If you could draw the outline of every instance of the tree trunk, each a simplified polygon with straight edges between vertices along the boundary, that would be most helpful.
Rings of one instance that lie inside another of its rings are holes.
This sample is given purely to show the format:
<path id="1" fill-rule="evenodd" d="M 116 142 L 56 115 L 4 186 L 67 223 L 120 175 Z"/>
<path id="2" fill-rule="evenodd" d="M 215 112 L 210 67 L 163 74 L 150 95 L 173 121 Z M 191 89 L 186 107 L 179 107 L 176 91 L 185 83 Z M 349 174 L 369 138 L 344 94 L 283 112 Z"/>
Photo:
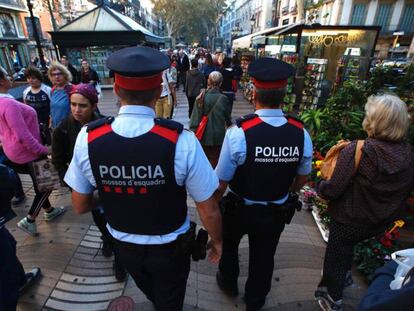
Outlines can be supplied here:
<path id="1" fill-rule="evenodd" d="M 297 12 L 297 22 L 302 23 L 306 22 L 305 21 L 305 5 L 304 0 L 296 0 Z"/>

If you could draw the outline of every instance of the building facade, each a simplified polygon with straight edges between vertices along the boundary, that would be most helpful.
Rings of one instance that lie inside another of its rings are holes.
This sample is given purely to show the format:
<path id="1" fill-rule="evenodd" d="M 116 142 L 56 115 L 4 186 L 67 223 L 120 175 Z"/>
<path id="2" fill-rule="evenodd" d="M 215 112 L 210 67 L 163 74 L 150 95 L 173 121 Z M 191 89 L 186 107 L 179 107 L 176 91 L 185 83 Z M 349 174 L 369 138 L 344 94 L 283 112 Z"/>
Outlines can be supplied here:
<path id="1" fill-rule="evenodd" d="M 24 1 L 20 0 L 2 0 L 0 3 L 0 65 L 10 73 L 14 72 L 14 68 L 25 67 L 29 64 L 29 53 L 27 47 L 28 40 L 24 31 L 24 20 L 21 13 L 26 14 L 27 10 Z"/>
<path id="2" fill-rule="evenodd" d="M 219 36 L 223 38 L 227 47 L 231 46 L 232 41 L 237 38 L 243 36 L 269 28 L 275 25 L 276 14 L 275 13 L 277 0 L 234 0 L 229 3 L 226 10 L 220 19 L 219 24 Z"/>

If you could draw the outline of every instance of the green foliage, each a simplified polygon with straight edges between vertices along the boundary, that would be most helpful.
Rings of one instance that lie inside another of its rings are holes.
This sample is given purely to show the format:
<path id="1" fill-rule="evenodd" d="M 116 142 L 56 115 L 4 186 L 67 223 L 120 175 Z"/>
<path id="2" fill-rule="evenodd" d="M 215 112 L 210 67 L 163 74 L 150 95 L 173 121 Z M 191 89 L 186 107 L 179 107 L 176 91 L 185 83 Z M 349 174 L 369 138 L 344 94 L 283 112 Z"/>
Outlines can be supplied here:
<path id="1" fill-rule="evenodd" d="M 214 37 L 214 32 L 219 14 L 225 9 L 225 0 L 210 0 L 208 5 L 201 5 L 200 2 L 193 0 L 151 0 L 154 5 L 154 11 L 161 16 L 166 23 L 169 36 L 185 36 L 188 43 L 195 41 L 201 41 L 206 33 L 210 37 Z"/>
<path id="2" fill-rule="evenodd" d="M 309 131 L 313 141 L 315 149 L 324 154 L 340 139 L 347 139 L 351 140 L 364 138 L 365 134 L 361 126 L 364 115 L 364 108 L 367 98 L 365 86 L 362 82 L 349 80 L 345 82 L 341 88 L 332 96 L 328 100 L 324 109 L 312 109 L 306 110 L 301 114 L 301 118 L 304 122 L 306 127 Z"/>

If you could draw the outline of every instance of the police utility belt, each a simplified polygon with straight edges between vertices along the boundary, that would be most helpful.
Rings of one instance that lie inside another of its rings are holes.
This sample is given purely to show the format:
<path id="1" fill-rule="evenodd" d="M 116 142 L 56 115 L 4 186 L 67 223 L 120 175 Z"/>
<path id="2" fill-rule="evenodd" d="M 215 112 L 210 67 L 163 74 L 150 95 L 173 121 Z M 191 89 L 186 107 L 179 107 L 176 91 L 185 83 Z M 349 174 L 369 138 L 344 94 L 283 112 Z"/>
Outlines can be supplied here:
<path id="1" fill-rule="evenodd" d="M 266 204 L 258 204 L 246 205 L 243 198 L 232 192 L 228 192 L 228 193 L 220 202 L 220 209 L 223 214 L 231 215 L 240 212 L 244 208 L 267 208 L 272 209 L 275 213 L 275 217 L 283 217 L 286 224 L 290 224 L 291 221 L 294 215 L 295 211 L 300 211 L 302 207 L 302 203 L 299 199 L 297 193 L 289 193 L 288 198 L 283 204 L 276 204 L 270 202 Z"/>

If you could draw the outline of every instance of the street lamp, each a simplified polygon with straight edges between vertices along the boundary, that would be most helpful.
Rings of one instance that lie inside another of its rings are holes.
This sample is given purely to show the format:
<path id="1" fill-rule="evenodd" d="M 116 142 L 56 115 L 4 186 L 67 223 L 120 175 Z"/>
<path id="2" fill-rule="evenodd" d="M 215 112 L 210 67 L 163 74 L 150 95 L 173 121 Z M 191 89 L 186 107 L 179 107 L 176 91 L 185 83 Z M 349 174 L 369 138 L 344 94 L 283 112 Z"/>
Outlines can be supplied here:
<path id="1" fill-rule="evenodd" d="M 27 4 L 29 11 L 31 23 L 32 23 L 33 33 L 35 39 L 38 52 L 40 61 L 41 67 L 43 70 L 46 70 L 46 64 L 44 58 L 44 56 L 41 44 L 40 39 L 35 20 L 33 13 L 33 5 L 31 2 L 31 0 L 27 0 Z"/>
<path id="2" fill-rule="evenodd" d="M 253 29 L 256 21 L 255 15 L 253 14 L 250 20 L 251 28 L 251 33 L 253 33 Z"/>

